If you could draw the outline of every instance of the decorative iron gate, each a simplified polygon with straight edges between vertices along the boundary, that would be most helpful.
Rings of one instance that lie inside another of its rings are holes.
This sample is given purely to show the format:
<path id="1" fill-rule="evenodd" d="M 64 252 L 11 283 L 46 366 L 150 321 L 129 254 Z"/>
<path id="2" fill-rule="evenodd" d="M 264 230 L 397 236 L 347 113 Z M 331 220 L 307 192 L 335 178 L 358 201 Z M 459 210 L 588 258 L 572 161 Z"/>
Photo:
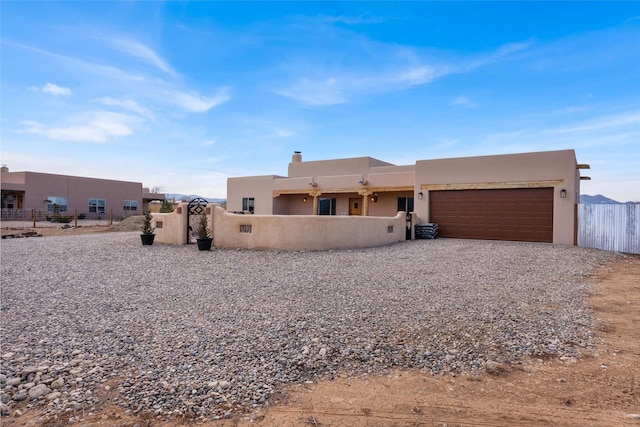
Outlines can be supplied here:
<path id="1" fill-rule="evenodd" d="M 196 243 L 196 239 L 193 234 L 193 229 L 191 225 L 191 217 L 193 216 L 206 215 L 206 208 L 208 201 L 202 198 L 193 198 L 189 203 L 187 209 L 187 244 Z"/>

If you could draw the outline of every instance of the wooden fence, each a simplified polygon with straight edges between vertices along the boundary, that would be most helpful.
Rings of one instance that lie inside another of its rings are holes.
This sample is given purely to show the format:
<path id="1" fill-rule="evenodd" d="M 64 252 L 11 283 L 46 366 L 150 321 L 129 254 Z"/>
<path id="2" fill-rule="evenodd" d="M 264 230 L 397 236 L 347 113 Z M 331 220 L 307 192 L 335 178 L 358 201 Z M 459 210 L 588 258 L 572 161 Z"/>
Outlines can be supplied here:
<path id="1" fill-rule="evenodd" d="M 640 254 L 640 204 L 578 204 L 578 246 L 628 253 Z"/>

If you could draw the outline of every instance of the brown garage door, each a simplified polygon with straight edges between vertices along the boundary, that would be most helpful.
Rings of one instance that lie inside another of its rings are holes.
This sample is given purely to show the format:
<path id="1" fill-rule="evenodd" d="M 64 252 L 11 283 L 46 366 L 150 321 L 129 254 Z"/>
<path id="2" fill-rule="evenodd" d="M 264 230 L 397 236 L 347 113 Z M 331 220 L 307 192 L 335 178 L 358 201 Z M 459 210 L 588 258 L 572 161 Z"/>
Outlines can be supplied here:
<path id="1" fill-rule="evenodd" d="M 430 205 L 430 221 L 439 225 L 439 236 L 446 237 L 500 240 L 552 242 L 553 236 L 553 188 L 534 188 L 530 189 L 498 189 L 433 191 L 429 193 Z"/>

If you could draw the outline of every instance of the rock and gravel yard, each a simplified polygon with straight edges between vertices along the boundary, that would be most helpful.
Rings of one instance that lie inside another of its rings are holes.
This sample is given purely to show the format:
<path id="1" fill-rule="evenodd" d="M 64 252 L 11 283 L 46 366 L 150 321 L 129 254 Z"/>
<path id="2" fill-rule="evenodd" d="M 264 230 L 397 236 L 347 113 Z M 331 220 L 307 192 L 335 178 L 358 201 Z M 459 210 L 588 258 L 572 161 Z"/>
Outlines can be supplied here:
<path id="1" fill-rule="evenodd" d="M 206 419 L 232 417 L 234 413 L 258 411 L 288 385 L 317 379 L 384 373 L 395 368 L 417 369 L 428 373 L 497 370 L 531 356 L 559 358 L 568 361 L 596 345 L 591 326 L 594 319 L 585 299 L 592 290 L 585 277 L 618 255 L 595 250 L 543 244 L 438 239 L 407 242 L 381 248 L 319 252 L 285 252 L 218 249 L 201 253 L 193 246 L 156 245 L 143 248 L 137 233 L 124 232 L 2 241 L 1 341 L 2 345 L 0 382 L 4 412 L 25 403 L 47 415 L 98 411 L 103 394 L 131 413 Z"/>

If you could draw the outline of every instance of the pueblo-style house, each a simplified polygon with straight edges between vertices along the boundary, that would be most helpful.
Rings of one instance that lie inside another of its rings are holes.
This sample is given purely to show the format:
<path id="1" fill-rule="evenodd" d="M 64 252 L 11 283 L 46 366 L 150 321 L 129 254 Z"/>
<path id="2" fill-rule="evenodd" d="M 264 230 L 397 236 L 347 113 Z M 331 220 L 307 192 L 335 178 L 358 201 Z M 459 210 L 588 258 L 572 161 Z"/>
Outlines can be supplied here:
<path id="1" fill-rule="evenodd" d="M 124 181 L 25 171 L 10 172 L 8 166 L 1 166 L 1 196 L 2 220 L 31 220 L 35 211 L 38 219 L 42 219 L 56 211 L 64 215 L 78 214 L 90 219 L 105 218 L 110 214 L 116 217 L 139 215 L 148 209 L 151 201 L 164 200 L 166 195 L 151 192 L 139 182 Z"/>
<path id="2" fill-rule="evenodd" d="M 402 211 L 412 214 L 412 223 L 437 223 L 440 237 L 490 239 L 575 244 L 577 225 L 577 205 L 580 194 L 580 180 L 589 178 L 580 176 L 580 169 L 589 169 L 588 165 L 577 163 L 574 149 L 527 153 L 428 160 L 418 160 L 412 165 L 399 166 L 369 157 L 308 161 L 303 161 L 301 152 L 294 152 L 286 177 L 274 175 L 229 178 L 227 184 L 227 211 L 261 215 L 323 215 L 391 217 Z"/>

